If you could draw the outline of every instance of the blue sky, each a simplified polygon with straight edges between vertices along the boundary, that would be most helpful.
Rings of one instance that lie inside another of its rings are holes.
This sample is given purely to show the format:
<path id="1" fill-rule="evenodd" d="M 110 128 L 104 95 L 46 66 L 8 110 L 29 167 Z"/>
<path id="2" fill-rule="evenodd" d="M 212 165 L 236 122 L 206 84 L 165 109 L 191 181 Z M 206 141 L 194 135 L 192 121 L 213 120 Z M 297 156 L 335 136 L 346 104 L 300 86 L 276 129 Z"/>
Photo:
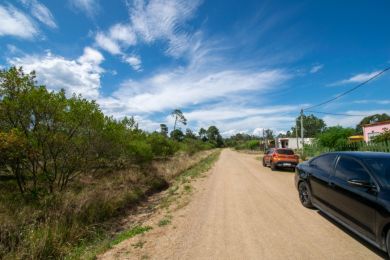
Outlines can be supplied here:
<path id="1" fill-rule="evenodd" d="M 134 115 L 142 128 L 151 131 L 158 129 L 160 123 L 173 124 L 170 112 L 177 107 L 183 111 L 189 122 L 188 126 L 194 130 L 216 124 L 225 136 L 239 132 L 259 134 L 263 128 L 270 128 L 277 132 L 282 132 L 291 128 L 300 108 L 315 104 L 332 97 L 362 82 L 390 64 L 390 1 L 384 0 L 370 1 L 302 1 L 280 0 L 267 1 L 199 0 L 119 0 L 115 1 L 83 0 L 50 1 L 46 0 L 0 0 L 0 67 L 5 68 L 13 65 L 23 66 L 26 71 L 36 70 L 39 82 L 56 91 L 64 87 L 68 94 L 76 93 L 97 101 L 104 112 L 117 118 Z M 390 113 L 390 72 L 351 94 L 315 110 L 336 113 L 366 115 L 377 113 Z M 324 115 L 319 115 L 329 125 L 354 126 L 361 118 L 357 117 Z"/>

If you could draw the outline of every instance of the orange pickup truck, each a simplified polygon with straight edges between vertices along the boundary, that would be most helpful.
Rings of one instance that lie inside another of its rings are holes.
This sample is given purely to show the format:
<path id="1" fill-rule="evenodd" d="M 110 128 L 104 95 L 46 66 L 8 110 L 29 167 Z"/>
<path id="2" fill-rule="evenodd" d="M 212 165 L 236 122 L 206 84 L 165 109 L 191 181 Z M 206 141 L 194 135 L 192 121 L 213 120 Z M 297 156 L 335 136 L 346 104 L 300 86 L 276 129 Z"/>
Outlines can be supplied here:
<path id="1" fill-rule="evenodd" d="M 288 168 L 294 170 L 296 166 L 299 162 L 299 156 L 294 154 L 294 152 L 292 149 L 280 148 L 274 148 L 267 150 L 263 158 L 263 166 L 265 167 L 270 166 L 272 170 L 276 170 L 278 168 Z"/>

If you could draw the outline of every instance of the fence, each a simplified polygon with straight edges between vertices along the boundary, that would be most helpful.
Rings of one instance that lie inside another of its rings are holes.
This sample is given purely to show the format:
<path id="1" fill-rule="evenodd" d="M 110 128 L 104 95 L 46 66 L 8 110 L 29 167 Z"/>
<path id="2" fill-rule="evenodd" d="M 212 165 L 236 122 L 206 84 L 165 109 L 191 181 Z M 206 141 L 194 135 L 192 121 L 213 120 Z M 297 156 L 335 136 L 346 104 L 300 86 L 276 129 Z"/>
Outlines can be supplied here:
<path id="1" fill-rule="evenodd" d="M 305 145 L 304 149 L 304 153 L 303 155 L 301 150 L 297 151 L 300 155 L 301 153 L 302 158 L 311 157 L 317 156 L 323 153 L 329 152 L 340 151 L 361 151 L 384 152 L 390 152 L 390 142 L 381 142 L 377 143 L 372 142 L 368 143 L 362 142 L 357 142 L 355 143 L 350 143 L 342 145 L 338 147 L 332 148 L 323 147 L 318 144 L 309 145 Z"/>

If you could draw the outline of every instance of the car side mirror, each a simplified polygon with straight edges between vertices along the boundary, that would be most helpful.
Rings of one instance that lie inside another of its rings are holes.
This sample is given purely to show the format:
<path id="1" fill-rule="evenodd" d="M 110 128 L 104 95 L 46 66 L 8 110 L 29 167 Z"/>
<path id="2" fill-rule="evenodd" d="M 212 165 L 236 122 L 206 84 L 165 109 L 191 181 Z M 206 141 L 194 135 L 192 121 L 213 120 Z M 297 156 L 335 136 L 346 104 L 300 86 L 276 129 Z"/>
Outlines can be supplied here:
<path id="1" fill-rule="evenodd" d="M 372 183 L 366 180 L 350 179 L 349 181 L 348 179 L 348 184 L 352 186 L 363 188 L 372 189 L 376 189 L 376 186 Z"/>

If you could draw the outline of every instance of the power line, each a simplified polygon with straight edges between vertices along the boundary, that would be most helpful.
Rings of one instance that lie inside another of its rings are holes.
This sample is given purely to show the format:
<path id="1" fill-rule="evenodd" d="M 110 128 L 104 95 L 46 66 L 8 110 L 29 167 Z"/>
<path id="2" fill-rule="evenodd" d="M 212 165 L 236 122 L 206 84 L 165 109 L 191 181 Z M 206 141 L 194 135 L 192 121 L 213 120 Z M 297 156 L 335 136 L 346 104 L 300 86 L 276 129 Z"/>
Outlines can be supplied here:
<path id="1" fill-rule="evenodd" d="M 333 98 L 315 105 L 302 109 L 305 110 L 312 109 L 312 108 L 324 105 L 325 104 L 329 103 L 345 95 L 346 95 L 359 88 L 366 84 L 372 80 L 380 76 L 387 71 L 390 70 L 390 67 L 387 67 L 373 76 L 367 80 L 348 90 L 340 94 Z"/>
<path id="2" fill-rule="evenodd" d="M 364 115 L 348 114 L 334 113 L 326 112 L 318 111 L 306 110 L 306 112 L 315 113 L 322 114 L 326 114 L 340 116 L 349 116 L 364 117 L 368 115 Z"/>

